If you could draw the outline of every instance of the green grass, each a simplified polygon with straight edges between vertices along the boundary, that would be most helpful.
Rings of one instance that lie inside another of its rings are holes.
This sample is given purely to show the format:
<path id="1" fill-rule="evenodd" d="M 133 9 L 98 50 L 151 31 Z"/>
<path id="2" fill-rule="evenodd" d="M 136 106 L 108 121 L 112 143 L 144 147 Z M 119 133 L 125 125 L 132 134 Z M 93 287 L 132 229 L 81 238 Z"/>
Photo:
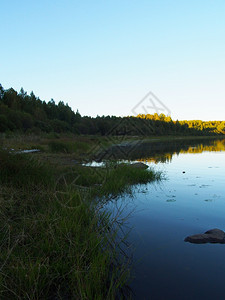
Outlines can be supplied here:
<path id="1" fill-rule="evenodd" d="M 146 183 L 151 180 L 159 179 L 159 176 L 152 171 L 134 169 L 128 166 L 113 163 L 104 168 L 97 169 L 78 165 L 70 168 L 44 163 L 39 156 L 22 154 L 13 154 L 6 151 L 0 151 L 0 199 L 1 207 L 0 230 L 0 299 L 114 299 L 118 296 L 123 299 L 121 292 L 128 279 L 129 270 L 125 264 L 118 263 L 118 250 L 111 244 L 117 234 L 109 214 L 102 209 L 99 199 L 129 191 L 131 184 Z"/>
<path id="2" fill-rule="evenodd" d="M 161 173 L 156 173 L 151 169 L 137 169 L 128 164 L 113 163 L 101 171 L 105 173 L 102 180 L 101 195 L 103 196 L 105 195 L 109 196 L 110 195 L 114 196 L 125 192 L 130 193 L 133 185 L 140 184 L 145 184 L 151 181 L 155 180 L 159 180 L 161 177 Z M 103 174 L 100 172 L 101 176 Z"/>
<path id="3" fill-rule="evenodd" d="M 156 172 L 152 169 L 138 169 L 133 167 L 129 164 L 120 163 L 112 162 L 108 163 L 102 167 L 91 167 L 78 165 L 69 169 L 67 167 L 63 168 L 63 174 L 58 182 L 58 184 L 62 183 L 66 181 L 69 185 L 74 186 L 81 190 L 85 190 L 91 192 L 91 197 L 108 196 L 112 195 L 113 196 L 123 193 L 127 192 L 127 193 L 131 192 L 132 186 L 138 184 L 146 184 L 151 181 L 156 180 L 160 180 L 161 176 L 161 172 Z"/>
<path id="4" fill-rule="evenodd" d="M 26 189 L 33 187 L 38 185 L 42 187 L 45 186 L 50 186 L 52 179 L 53 171 L 49 168 L 41 161 L 32 156 L 28 156 L 25 154 L 16 154 L 10 153 L 6 151 L 0 151 L 0 184 L 9 184 L 14 187 L 26 187 Z"/>
<path id="5" fill-rule="evenodd" d="M 65 196 L 55 201 L 49 194 L 36 197 L 34 193 L 29 193 L 29 201 L 25 201 L 23 193 L 16 196 L 13 192 L 14 198 L 4 200 L 8 203 L 1 202 L 5 209 L 2 213 L 2 219 L 4 231 L 1 232 L 1 266 L 0 291 L 1 299 L 13 299 L 15 294 L 18 299 L 22 298 L 33 299 L 49 299 L 54 296 L 65 298 L 67 296 L 71 299 L 94 299 L 97 295 L 103 300 L 107 292 L 107 285 L 110 280 L 108 267 L 111 260 L 111 253 L 108 251 L 101 251 L 102 241 L 97 224 L 97 219 L 93 211 L 90 210 L 88 204 L 83 202 L 79 195 L 73 195 L 69 193 Z M 113 297 L 113 292 L 109 295 Z M 8 193 L 9 189 L 4 191 Z"/>

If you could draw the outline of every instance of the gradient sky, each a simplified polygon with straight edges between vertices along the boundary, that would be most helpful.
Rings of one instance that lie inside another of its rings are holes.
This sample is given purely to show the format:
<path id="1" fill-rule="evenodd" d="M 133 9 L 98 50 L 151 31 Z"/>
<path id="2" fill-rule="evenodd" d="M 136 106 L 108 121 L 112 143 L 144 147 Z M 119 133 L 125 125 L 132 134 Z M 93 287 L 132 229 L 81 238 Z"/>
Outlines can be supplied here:
<path id="1" fill-rule="evenodd" d="M 82 115 L 133 115 L 132 110 L 149 91 L 153 92 L 171 112 L 173 119 L 225 120 L 224 110 L 225 106 L 225 0 L 191 0 L 187 1 L 159 0 L 128 0 L 97 1 L 89 0 L 44 0 L 35 1 L 27 0 L 1 0 L 0 35 L 1 41 L 0 82 L 5 89 L 12 87 L 18 91 L 22 86 L 29 94 L 32 90 L 40 99 L 48 101 L 52 98 L 57 102 L 61 100 L 68 104 L 75 110 L 79 110 Z M 151 108 L 148 113 L 154 113 Z"/>

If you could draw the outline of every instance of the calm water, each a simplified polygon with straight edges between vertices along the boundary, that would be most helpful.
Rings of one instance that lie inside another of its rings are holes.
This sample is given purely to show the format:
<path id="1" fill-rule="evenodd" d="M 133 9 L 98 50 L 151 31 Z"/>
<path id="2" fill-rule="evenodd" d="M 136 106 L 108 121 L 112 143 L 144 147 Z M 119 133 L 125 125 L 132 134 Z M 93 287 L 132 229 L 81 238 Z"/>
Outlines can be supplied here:
<path id="1" fill-rule="evenodd" d="M 141 153 L 141 157 L 136 153 L 135 159 L 145 162 L 157 170 L 162 170 L 167 179 L 159 183 L 155 183 L 144 186 L 136 187 L 133 198 L 125 197 L 118 199 L 117 204 L 123 203 L 126 207 L 126 212 L 134 210 L 128 221 L 128 226 L 132 227 L 128 240 L 134 245 L 133 264 L 135 278 L 130 285 L 135 295 L 135 299 L 225 299 L 225 245 L 217 244 L 206 244 L 198 245 L 183 242 L 187 235 L 202 233 L 209 229 L 219 228 L 225 231 L 225 140 L 222 141 L 208 141 L 203 144 L 198 142 L 186 142 L 165 144 L 161 147 L 154 145 L 145 145 L 145 149 Z"/>

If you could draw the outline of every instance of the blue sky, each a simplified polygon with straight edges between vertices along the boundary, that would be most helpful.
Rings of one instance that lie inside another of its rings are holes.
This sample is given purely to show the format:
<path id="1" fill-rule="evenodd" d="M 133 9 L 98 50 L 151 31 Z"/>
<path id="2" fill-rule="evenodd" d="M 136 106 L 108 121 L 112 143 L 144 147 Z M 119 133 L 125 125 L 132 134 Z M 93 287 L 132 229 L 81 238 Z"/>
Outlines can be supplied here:
<path id="1" fill-rule="evenodd" d="M 22 86 L 29 94 L 32 90 L 40 99 L 48 101 L 52 98 L 57 102 L 61 100 L 67 103 L 75 110 L 79 110 L 82 115 L 133 115 L 132 110 L 149 91 L 153 92 L 171 112 L 173 119 L 225 120 L 225 0 L 186 1 L 170 0 L 139 1 L 129 0 L 97 1 L 41 0 L 37 1 L 1 0 L 0 32 L 1 42 L 0 83 L 6 88 L 12 87 L 18 91 Z"/>

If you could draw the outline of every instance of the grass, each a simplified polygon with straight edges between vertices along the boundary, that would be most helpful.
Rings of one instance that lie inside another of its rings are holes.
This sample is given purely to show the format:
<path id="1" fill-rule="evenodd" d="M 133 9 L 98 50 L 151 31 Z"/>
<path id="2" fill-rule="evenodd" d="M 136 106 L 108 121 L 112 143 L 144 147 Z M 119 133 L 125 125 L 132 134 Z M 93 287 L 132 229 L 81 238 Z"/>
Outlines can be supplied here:
<path id="1" fill-rule="evenodd" d="M 118 262 L 118 251 L 113 243 L 117 234 L 115 224 L 116 220 L 111 218 L 109 213 L 105 212 L 102 208 L 100 199 L 110 197 L 130 190 L 130 185 L 140 183 L 146 183 L 151 180 L 159 179 L 159 175 L 152 171 L 140 170 L 128 166 L 112 163 L 104 168 L 93 168 L 77 165 L 70 167 L 64 165 L 48 163 L 41 156 L 22 154 L 14 154 L 7 151 L 0 151 L 0 197 L 1 207 L 0 230 L 0 299 L 104 299 L 129 298 L 122 295 L 122 290 L 128 279 L 129 271 L 125 264 Z M 83 141 L 79 141 L 81 149 Z"/>
<path id="2" fill-rule="evenodd" d="M 24 155 L 26 154 L 11 154 L 6 151 L 1 151 L 0 156 L 0 184 L 10 184 L 15 187 L 23 187 L 28 185 L 30 187 L 36 186 L 37 184 L 43 186 L 49 186 L 51 178 L 53 173 L 51 169 L 47 168 L 45 164 L 39 160 L 35 159 L 35 157 Z"/>
<path id="3" fill-rule="evenodd" d="M 78 141 L 74 142 L 68 141 L 50 141 L 48 145 L 51 152 L 56 153 L 76 153 L 82 151 L 86 151 L 89 149 L 89 145 L 87 143 Z"/>
<path id="4" fill-rule="evenodd" d="M 60 199 L 61 203 L 55 202 L 53 206 L 52 199 L 46 195 L 42 200 L 36 199 L 35 195 L 28 195 L 33 198 L 31 203 L 23 203 L 22 207 L 15 212 L 15 207 L 20 206 L 21 197 L 18 196 L 11 200 L 11 204 L 3 214 L 4 234 L 2 231 L 1 242 L 1 299 L 11 299 L 15 297 L 19 299 L 23 298 L 30 299 L 50 299 L 53 297 L 61 298 L 69 297 L 69 299 L 93 299 L 97 296 L 103 299 L 107 293 L 106 287 L 109 274 L 107 267 L 110 263 L 111 256 L 109 252 L 102 252 L 100 246 L 102 242 L 98 233 L 97 220 L 93 212 L 83 203 L 78 195 L 74 196 L 70 195 L 70 199 L 66 197 Z M 68 200 L 73 209 L 68 209 Z M 113 291 L 109 294 L 113 299 Z M 8 218 L 10 212 L 11 219 Z"/>
<path id="5" fill-rule="evenodd" d="M 104 175 L 103 182 L 101 189 L 101 195 L 109 197 L 110 196 L 114 196 L 125 192 L 130 193 L 133 185 L 140 184 L 145 184 L 149 182 L 154 180 L 158 180 L 162 177 L 160 172 L 156 173 L 151 169 L 149 170 L 141 169 L 137 169 L 128 164 L 113 163 L 101 171 Z"/>

